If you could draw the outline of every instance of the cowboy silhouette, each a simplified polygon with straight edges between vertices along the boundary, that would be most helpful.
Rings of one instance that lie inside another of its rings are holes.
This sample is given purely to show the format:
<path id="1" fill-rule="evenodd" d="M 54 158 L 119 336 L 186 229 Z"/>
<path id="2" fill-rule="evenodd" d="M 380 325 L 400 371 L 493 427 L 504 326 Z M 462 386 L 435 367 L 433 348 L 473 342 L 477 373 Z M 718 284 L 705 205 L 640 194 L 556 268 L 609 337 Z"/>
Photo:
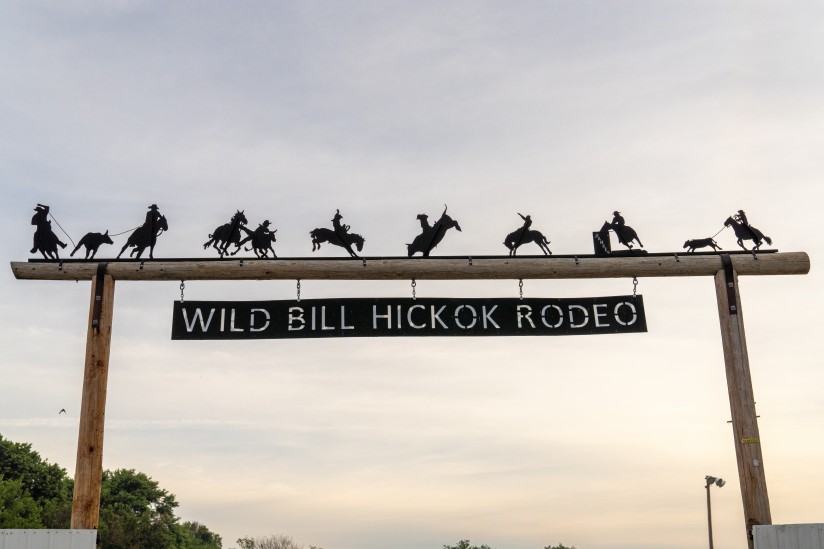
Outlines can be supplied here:
<path id="1" fill-rule="evenodd" d="M 742 210 L 738 210 L 737 214 L 734 215 L 733 218 L 734 219 L 743 225 L 743 226 L 753 237 L 753 241 L 757 238 L 752 228 L 748 222 L 745 212 Z"/>
<path id="2" fill-rule="evenodd" d="M 613 211 L 613 219 L 611 223 L 606 222 L 602 228 L 602 232 L 610 229 L 614 231 L 620 243 L 632 250 L 632 241 L 637 240 L 640 246 L 643 247 L 643 245 L 632 227 L 626 225 L 623 217 L 619 211 Z"/>
<path id="3" fill-rule="evenodd" d="M 56 234 L 51 230 L 51 223 L 48 219 L 49 211 L 49 206 L 38 203 L 36 208 L 34 209 L 37 213 L 32 217 L 31 224 L 37 227 L 33 237 L 33 247 L 30 253 L 35 253 L 39 251 L 47 258 L 58 258 L 57 246 L 64 248 L 68 245 L 60 241 Z"/>
<path id="4" fill-rule="evenodd" d="M 149 210 L 146 214 L 144 225 L 151 228 L 152 233 L 156 233 L 156 228 L 159 226 L 162 215 L 159 212 L 157 204 L 152 204 L 149 208 Z"/>

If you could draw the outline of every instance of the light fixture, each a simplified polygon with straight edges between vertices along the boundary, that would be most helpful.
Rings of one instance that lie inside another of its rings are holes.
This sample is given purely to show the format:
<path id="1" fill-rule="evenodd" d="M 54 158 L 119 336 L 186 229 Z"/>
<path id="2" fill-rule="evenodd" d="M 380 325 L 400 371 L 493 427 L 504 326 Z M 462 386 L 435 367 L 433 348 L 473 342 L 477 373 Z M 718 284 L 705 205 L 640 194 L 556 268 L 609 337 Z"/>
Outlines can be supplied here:
<path id="1" fill-rule="evenodd" d="M 712 529 L 711 514 L 710 491 L 710 486 L 713 484 L 717 485 L 719 488 L 725 485 L 726 482 L 723 479 L 707 475 L 705 478 L 706 482 L 707 502 L 708 522 L 709 538 L 709 548 L 713 549 L 713 542 Z"/>

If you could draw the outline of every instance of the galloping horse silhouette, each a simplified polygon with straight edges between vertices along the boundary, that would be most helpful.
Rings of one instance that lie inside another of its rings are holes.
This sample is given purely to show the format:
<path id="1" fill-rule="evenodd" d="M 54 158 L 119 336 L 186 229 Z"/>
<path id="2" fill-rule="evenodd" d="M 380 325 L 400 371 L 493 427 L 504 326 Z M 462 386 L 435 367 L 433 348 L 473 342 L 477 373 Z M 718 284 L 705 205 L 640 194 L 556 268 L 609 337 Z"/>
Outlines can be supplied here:
<path id="1" fill-rule="evenodd" d="M 149 259 L 153 259 L 153 249 L 156 243 L 158 236 L 163 232 L 168 230 L 168 224 L 165 216 L 161 215 L 158 222 L 154 226 L 154 231 L 151 223 L 145 223 L 133 231 L 117 256 L 118 259 L 128 246 L 135 246 L 129 256 L 135 256 L 139 259 L 147 247 L 150 249 Z"/>
<path id="2" fill-rule="evenodd" d="M 503 244 L 510 250 L 509 256 L 516 256 L 517 248 L 522 245 L 533 242 L 539 246 L 544 255 L 551 255 L 552 253 L 548 246 L 549 242 L 546 238 L 540 231 L 528 229 L 525 232 L 520 229 L 508 234 Z"/>
<path id="3" fill-rule="evenodd" d="M 354 243 L 358 252 L 362 251 L 365 240 L 361 234 L 344 232 L 340 233 L 328 228 L 316 228 L 310 232 L 313 246 L 312 251 L 318 250 L 323 242 L 342 247 L 347 250 L 351 257 L 358 257 L 351 247 Z"/>
<path id="4" fill-rule="evenodd" d="M 203 245 L 205 250 L 211 245 L 217 250 L 221 258 L 228 252 L 228 246 L 233 243 L 236 247 L 231 256 L 236 254 L 241 250 L 240 242 L 243 230 L 248 234 L 252 234 L 245 226 L 248 222 L 243 211 L 238 211 L 232 217 L 230 222 L 216 228 L 213 233 L 209 235 L 210 240 Z"/>
<path id="5" fill-rule="evenodd" d="M 766 241 L 768 245 L 772 245 L 772 240 L 757 229 L 749 225 L 744 225 L 736 220 L 732 217 L 728 217 L 724 224 L 725 227 L 732 226 L 736 237 L 738 245 L 742 247 L 742 249 L 747 250 L 742 241 L 745 240 L 753 240 L 754 244 L 753 250 L 759 249 L 763 241 Z"/>
<path id="6" fill-rule="evenodd" d="M 429 225 L 428 216 L 424 214 L 419 214 L 416 218 L 420 221 L 422 230 L 421 234 L 417 235 L 411 244 L 407 244 L 408 257 L 412 257 L 416 252 L 421 252 L 424 257 L 428 257 L 432 249 L 438 245 L 444 237 L 448 229 L 453 228 L 462 231 L 460 225 L 447 214 L 447 204 L 439 220 L 432 226 Z"/>
<path id="7" fill-rule="evenodd" d="M 632 227 L 624 225 L 625 226 L 613 225 L 606 221 L 598 233 L 606 235 L 610 229 L 614 231 L 618 239 L 619 243 L 623 244 L 632 250 L 632 242 L 637 241 L 640 246 L 643 247 L 643 245 L 639 239 L 635 231 Z"/>

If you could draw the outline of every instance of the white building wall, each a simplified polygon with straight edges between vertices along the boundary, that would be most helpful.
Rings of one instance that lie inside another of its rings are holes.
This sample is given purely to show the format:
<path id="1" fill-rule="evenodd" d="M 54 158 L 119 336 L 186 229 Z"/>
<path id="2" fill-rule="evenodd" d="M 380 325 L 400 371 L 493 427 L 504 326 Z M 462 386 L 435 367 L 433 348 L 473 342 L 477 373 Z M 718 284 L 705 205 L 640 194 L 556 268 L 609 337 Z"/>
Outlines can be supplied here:
<path id="1" fill-rule="evenodd" d="M 753 530 L 754 540 L 754 549 L 824 549 L 824 524 L 794 524 L 790 525 L 766 525 L 754 526 Z"/>
<path id="2" fill-rule="evenodd" d="M 44 530 L 22 529 L 0 529 L 0 549 L 95 549 L 96 544 L 97 530 Z"/>

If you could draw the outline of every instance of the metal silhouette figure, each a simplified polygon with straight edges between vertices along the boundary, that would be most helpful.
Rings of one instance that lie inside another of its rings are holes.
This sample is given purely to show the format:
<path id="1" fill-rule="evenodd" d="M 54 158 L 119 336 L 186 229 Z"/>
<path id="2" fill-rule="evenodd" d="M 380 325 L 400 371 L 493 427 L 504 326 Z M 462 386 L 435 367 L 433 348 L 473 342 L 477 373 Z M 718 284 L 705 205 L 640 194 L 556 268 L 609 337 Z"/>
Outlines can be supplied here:
<path id="1" fill-rule="evenodd" d="M 525 244 L 532 242 L 539 246 L 544 255 L 551 255 L 551 251 L 548 246 L 549 242 L 541 232 L 530 229 L 532 223 L 531 216 L 517 213 L 524 221 L 523 226 L 517 230 L 507 235 L 503 244 L 509 249 L 509 256 L 515 256 L 517 252 L 517 248 Z"/>
<path id="2" fill-rule="evenodd" d="M 412 257 L 416 253 L 420 252 L 424 257 L 428 257 L 432 249 L 438 245 L 443 239 L 447 231 L 452 228 L 462 231 L 459 223 L 451 218 L 447 213 L 447 204 L 440 218 L 436 221 L 434 225 L 430 225 L 426 214 L 420 214 L 416 217 L 419 221 L 421 225 L 422 233 L 416 236 L 411 244 L 407 244 L 408 257 Z"/>
<path id="3" fill-rule="evenodd" d="M 606 221 L 601 230 L 602 233 L 605 229 L 614 231 L 617 237 L 619 242 L 631 250 L 633 249 L 632 242 L 637 241 L 639 246 L 643 248 L 643 245 L 632 227 L 626 225 L 624 219 L 618 211 L 614 211 L 612 223 Z"/>
<path id="4" fill-rule="evenodd" d="M 276 240 L 275 234 L 277 230 L 269 231 L 270 220 L 265 220 L 258 228 L 251 232 L 244 239 L 239 241 L 239 248 L 248 242 L 251 242 L 252 248 L 243 248 L 247 251 L 254 251 L 257 257 L 262 258 L 267 258 L 270 250 L 273 258 L 277 257 L 272 245 Z"/>
<path id="5" fill-rule="evenodd" d="M 687 240 L 684 244 L 683 248 L 687 248 L 687 253 L 693 253 L 696 249 L 706 247 L 711 247 L 713 251 L 717 251 L 722 249 L 714 239 L 713 237 L 707 237 L 709 238 Z"/>
<path id="6" fill-rule="evenodd" d="M 350 226 L 345 224 L 341 225 L 342 216 L 338 208 L 332 220 L 333 229 L 321 228 L 316 228 L 310 232 L 313 246 L 312 251 L 319 250 L 323 242 L 342 247 L 349 253 L 351 257 L 359 257 L 352 248 L 352 244 L 356 247 L 358 252 L 362 251 L 365 240 L 360 234 L 349 232 Z"/>
<path id="7" fill-rule="evenodd" d="M 228 248 L 230 244 L 234 244 L 236 249 L 229 255 L 235 255 L 240 251 L 241 247 L 240 243 L 244 232 L 248 235 L 253 234 L 245 227 L 248 222 L 243 211 L 238 210 L 232 217 L 230 222 L 216 228 L 209 236 L 210 240 L 203 244 L 204 250 L 211 246 L 217 250 L 221 258 L 229 252 Z"/>
<path id="8" fill-rule="evenodd" d="M 742 249 L 747 250 L 743 243 L 743 240 L 753 240 L 753 250 L 758 250 L 765 240 L 768 245 L 772 245 L 772 241 L 770 237 L 765 236 L 761 231 L 756 228 L 749 225 L 746 215 L 741 209 L 733 216 L 728 217 L 724 224 L 725 227 L 732 226 L 737 239 L 737 243 Z"/>
<path id="9" fill-rule="evenodd" d="M 48 218 L 49 212 L 49 206 L 38 203 L 36 208 L 34 209 L 37 213 L 32 217 L 31 224 L 37 226 L 33 238 L 33 246 L 30 253 L 35 253 L 39 251 L 45 259 L 59 259 L 58 246 L 64 248 L 68 245 L 60 241 L 56 234 L 51 230 L 51 223 Z"/>
<path id="10" fill-rule="evenodd" d="M 90 232 L 83 236 L 69 256 L 73 256 L 81 246 L 85 246 L 85 259 L 93 259 L 99 248 L 103 244 L 114 244 L 112 240 L 109 236 L 108 230 L 104 233 L 94 232 Z"/>
<path id="11" fill-rule="evenodd" d="M 140 257 L 147 247 L 149 248 L 149 258 L 153 260 L 153 249 L 156 243 L 158 236 L 163 232 L 168 230 L 168 224 L 165 216 L 161 215 L 156 204 L 152 204 L 147 212 L 144 224 L 137 228 L 133 231 L 117 256 L 118 259 L 129 246 L 133 246 L 135 248 L 130 252 L 130 256 Z"/>

